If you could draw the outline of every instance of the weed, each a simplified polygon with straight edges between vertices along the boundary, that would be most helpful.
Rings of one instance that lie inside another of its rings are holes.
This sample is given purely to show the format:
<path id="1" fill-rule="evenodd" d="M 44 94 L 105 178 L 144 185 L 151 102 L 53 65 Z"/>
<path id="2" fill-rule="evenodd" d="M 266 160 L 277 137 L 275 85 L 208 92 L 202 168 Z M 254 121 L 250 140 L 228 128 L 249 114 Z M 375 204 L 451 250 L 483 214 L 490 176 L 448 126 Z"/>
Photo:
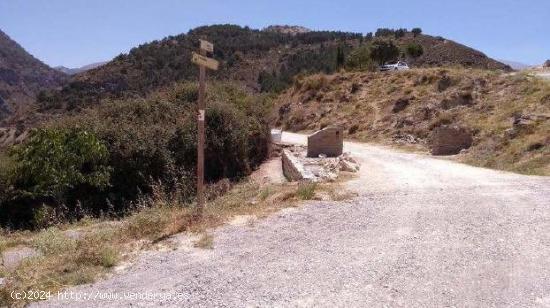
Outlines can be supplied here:
<path id="1" fill-rule="evenodd" d="M 296 193 L 299 199 L 304 200 L 312 200 L 315 195 L 315 191 L 317 187 L 317 183 L 313 183 L 310 182 L 306 183 L 301 183 L 298 187 Z"/>
<path id="2" fill-rule="evenodd" d="M 196 248 L 207 249 L 213 249 L 213 236 L 207 233 L 203 233 L 200 238 L 194 243 L 194 247 Z"/>

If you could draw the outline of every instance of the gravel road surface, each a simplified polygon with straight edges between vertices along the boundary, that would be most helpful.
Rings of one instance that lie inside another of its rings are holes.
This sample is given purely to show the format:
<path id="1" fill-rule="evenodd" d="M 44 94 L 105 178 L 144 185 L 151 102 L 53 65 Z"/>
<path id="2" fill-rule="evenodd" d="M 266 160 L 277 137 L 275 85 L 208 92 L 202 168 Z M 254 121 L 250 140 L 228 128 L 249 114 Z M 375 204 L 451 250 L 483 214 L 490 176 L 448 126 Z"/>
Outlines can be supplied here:
<path id="1" fill-rule="evenodd" d="M 90 285 L 69 289 L 76 296 L 120 296 L 115 300 L 56 300 L 35 304 L 46 307 L 68 306 L 75 307 L 160 306 L 175 307 L 405 307 L 550 307 L 550 178 L 525 176 L 473 167 L 422 155 L 397 152 L 388 148 L 347 142 L 345 148 L 362 162 L 360 176 L 346 184 L 360 195 L 356 199 L 342 202 L 309 202 L 297 208 L 286 209 L 254 224 L 228 225 L 214 230 L 214 250 L 195 249 L 183 244 L 181 249 L 167 252 L 149 252 L 127 269 L 109 279 Z M 284 141 L 304 143 L 304 136 L 284 133 Z M 181 242 L 185 242 L 186 235 L 180 235 Z"/>

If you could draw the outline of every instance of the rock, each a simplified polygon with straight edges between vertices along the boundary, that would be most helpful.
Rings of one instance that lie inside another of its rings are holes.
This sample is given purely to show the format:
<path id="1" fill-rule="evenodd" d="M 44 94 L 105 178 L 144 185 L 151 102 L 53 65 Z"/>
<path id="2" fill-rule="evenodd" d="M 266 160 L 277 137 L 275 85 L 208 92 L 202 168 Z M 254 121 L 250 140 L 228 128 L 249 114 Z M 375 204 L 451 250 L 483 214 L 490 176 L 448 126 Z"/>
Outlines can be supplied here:
<path id="1" fill-rule="evenodd" d="M 394 104 L 392 111 L 393 113 L 397 113 L 401 111 L 402 111 L 408 107 L 410 99 L 406 97 L 405 97 L 398 99 Z"/>
<path id="2" fill-rule="evenodd" d="M 550 68 L 550 60 L 548 60 L 544 62 L 543 67 L 546 68 Z"/>
<path id="3" fill-rule="evenodd" d="M 355 159 L 351 157 L 349 153 L 344 153 L 339 157 L 338 166 L 339 170 L 342 171 L 351 172 L 355 172 L 359 171 L 360 167 L 359 165 Z"/>
<path id="4" fill-rule="evenodd" d="M 441 77 L 437 84 L 437 88 L 439 92 L 443 92 L 444 91 L 452 85 L 452 80 L 449 76 L 445 75 Z"/>
<path id="5" fill-rule="evenodd" d="M 442 100 L 440 105 L 442 109 L 446 110 L 460 106 L 469 106 L 473 105 L 473 98 L 471 93 L 467 92 L 462 92 L 460 93 L 455 93 L 449 97 Z"/>
<path id="6" fill-rule="evenodd" d="M 68 238 L 74 240 L 78 240 L 82 239 L 83 235 L 84 234 L 80 231 L 76 230 L 66 230 L 65 232 L 64 230 L 64 235 Z"/>
<path id="7" fill-rule="evenodd" d="M 340 171 L 351 172 L 355 172 L 359 171 L 359 167 L 358 165 L 348 161 L 344 160 L 340 160 L 339 164 L 340 168 Z"/>
<path id="8" fill-rule="evenodd" d="M 5 268 L 9 271 L 16 269 L 24 260 L 29 258 L 34 257 L 41 255 L 40 252 L 35 249 L 27 247 L 17 247 L 19 248 L 14 248 L 6 251 L 2 253 L 2 263 Z"/>
<path id="9" fill-rule="evenodd" d="M 447 126 L 442 126 L 434 129 L 431 136 L 430 140 L 431 152 L 434 155 L 452 155 L 459 154 L 461 150 L 470 148 L 473 142 L 472 133 L 467 129 L 462 127 L 454 126 L 451 127 Z"/>

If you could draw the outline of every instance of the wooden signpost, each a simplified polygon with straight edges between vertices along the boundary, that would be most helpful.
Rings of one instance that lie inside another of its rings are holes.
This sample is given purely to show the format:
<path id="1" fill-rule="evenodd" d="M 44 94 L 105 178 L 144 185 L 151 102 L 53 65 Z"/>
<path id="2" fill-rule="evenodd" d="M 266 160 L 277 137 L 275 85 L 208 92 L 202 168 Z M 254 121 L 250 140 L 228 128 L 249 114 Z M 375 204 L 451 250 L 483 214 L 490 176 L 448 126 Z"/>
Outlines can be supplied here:
<path id="1" fill-rule="evenodd" d="M 205 101 L 206 79 L 206 68 L 213 70 L 217 70 L 219 65 L 218 61 L 207 57 L 208 52 L 212 53 L 214 49 L 213 44 L 204 40 L 200 40 L 200 54 L 193 53 L 192 58 L 193 63 L 199 66 L 199 84 L 198 107 L 197 122 L 198 120 L 198 134 L 197 157 L 197 208 L 198 214 L 202 216 L 204 208 L 204 155 L 205 133 Z"/>

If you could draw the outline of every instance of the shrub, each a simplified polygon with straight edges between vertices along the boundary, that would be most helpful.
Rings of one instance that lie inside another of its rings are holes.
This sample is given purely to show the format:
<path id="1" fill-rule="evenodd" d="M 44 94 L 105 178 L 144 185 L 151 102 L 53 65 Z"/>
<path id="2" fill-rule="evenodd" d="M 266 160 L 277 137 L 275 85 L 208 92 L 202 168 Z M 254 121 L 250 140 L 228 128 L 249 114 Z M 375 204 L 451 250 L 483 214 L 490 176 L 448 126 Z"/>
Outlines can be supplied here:
<path id="1" fill-rule="evenodd" d="M 104 103 L 101 107 L 48 124 L 46 129 L 37 131 L 29 141 L 14 153 L 18 167 L 13 185 L 21 191 L 17 200 L 12 198 L 0 204 L 0 222 L 2 217 L 21 222 L 21 226 L 45 227 L 67 209 L 72 218 L 78 218 L 77 210 L 90 215 L 114 214 L 123 215 L 138 207 L 137 201 L 158 191 L 179 202 L 188 202 L 194 197 L 196 158 L 196 112 L 195 105 L 196 87 L 192 84 L 176 84 L 171 88 L 152 94 L 150 99 L 129 99 Z M 269 96 L 252 96 L 234 85 L 211 83 L 207 98 L 206 129 L 206 181 L 215 182 L 223 178 L 236 179 L 247 175 L 269 155 L 270 134 L 267 116 L 270 104 Z M 16 208 L 26 208 L 25 213 L 19 214 L 12 212 Z"/>
<path id="2" fill-rule="evenodd" d="M 296 193 L 297 196 L 302 200 L 311 200 L 315 196 L 315 192 L 317 188 L 317 183 L 301 183 L 298 187 Z"/>
<path id="3" fill-rule="evenodd" d="M 65 201 L 64 197 L 68 191 L 82 185 L 97 188 L 105 188 L 109 183 L 110 170 L 106 165 L 108 158 L 107 148 L 95 135 L 84 130 L 40 129 L 33 131 L 29 139 L 24 145 L 14 148 L 11 153 L 16 165 L 14 183 L 15 187 L 36 198 L 50 197 L 59 202 Z"/>
<path id="4" fill-rule="evenodd" d="M 5 195 L 0 201 L 0 224 L 15 227 L 46 227 L 75 209 L 77 198 L 86 200 L 97 192 L 107 188 L 109 184 L 111 168 L 107 165 L 108 159 L 107 147 L 93 134 L 84 130 L 73 130 L 49 128 L 34 130 L 31 134 L 27 142 L 12 149 L 10 155 L 14 165 L 13 169 L 8 176 L 3 188 Z"/>
<path id="5" fill-rule="evenodd" d="M 421 56 L 422 55 L 424 51 L 422 46 L 419 44 L 413 43 L 411 43 L 406 46 L 406 50 L 405 50 L 407 55 L 413 58 L 417 58 Z"/>

